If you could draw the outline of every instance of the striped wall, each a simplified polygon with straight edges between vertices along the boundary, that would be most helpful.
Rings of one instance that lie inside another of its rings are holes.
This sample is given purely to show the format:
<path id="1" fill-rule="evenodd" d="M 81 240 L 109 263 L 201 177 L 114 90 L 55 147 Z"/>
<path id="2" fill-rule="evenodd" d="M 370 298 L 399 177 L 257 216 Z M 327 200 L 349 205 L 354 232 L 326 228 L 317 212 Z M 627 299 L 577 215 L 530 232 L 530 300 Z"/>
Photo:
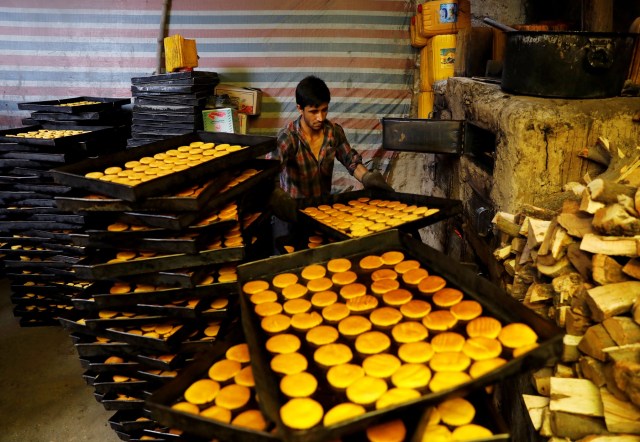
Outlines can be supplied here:
<path id="1" fill-rule="evenodd" d="M 410 0 L 233 0 L 172 0 L 169 22 L 169 35 L 177 34 L 196 40 L 200 62 L 198 69 L 218 72 L 223 83 L 261 88 L 264 94 L 262 115 L 249 121 L 251 133 L 273 135 L 289 120 L 296 116 L 293 92 L 298 80 L 312 73 L 324 78 L 333 92 L 329 118 L 343 125 L 351 142 L 368 160 L 381 157 L 380 167 L 385 169 L 389 155 L 381 150 L 381 118 L 385 116 L 409 116 L 415 52 L 409 45 L 408 25 L 413 8 Z M 79 96 L 130 97 L 130 77 L 151 75 L 155 68 L 156 42 L 162 7 L 161 0 L 0 0 L 0 127 L 17 127 L 26 113 L 16 109 L 19 102 Z"/>

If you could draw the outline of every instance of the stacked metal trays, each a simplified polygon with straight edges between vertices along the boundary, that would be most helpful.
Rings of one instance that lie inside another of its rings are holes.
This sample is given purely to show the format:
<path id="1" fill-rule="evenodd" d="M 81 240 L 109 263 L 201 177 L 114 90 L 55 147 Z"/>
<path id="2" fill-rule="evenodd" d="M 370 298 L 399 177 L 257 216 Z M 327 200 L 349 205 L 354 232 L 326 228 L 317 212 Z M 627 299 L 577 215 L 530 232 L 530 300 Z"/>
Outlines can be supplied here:
<path id="1" fill-rule="evenodd" d="M 409 205 L 417 205 L 440 209 L 436 214 L 406 222 L 394 228 L 405 231 L 414 231 L 462 213 L 462 203 L 458 200 L 448 199 L 414 194 L 367 189 L 363 190 L 327 195 L 319 198 L 305 199 L 299 202 L 298 208 L 302 210 L 309 207 L 317 207 L 321 205 L 346 204 L 351 201 L 361 198 L 377 199 L 400 202 Z M 322 222 L 299 210 L 298 215 L 299 220 L 314 229 L 322 232 L 333 238 L 340 239 L 351 239 L 349 235 Z"/>
<path id="2" fill-rule="evenodd" d="M 357 239 L 344 241 L 286 255 L 241 265 L 238 269 L 238 287 L 251 280 L 270 280 L 279 273 L 299 271 L 307 265 L 325 263 L 332 259 L 341 257 L 357 260 L 364 256 L 394 250 L 403 252 L 408 259 L 418 260 L 430 273 L 442 276 L 447 282 L 447 286 L 459 288 L 467 298 L 475 300 L 481 304 L 485 313 L 496 318 L 502 323 L 522 322 L 530 326 L 538 335 L 539 346 L 479 378 L 438 393 L 428 393 L 413 401 L 389 408 L 369 412 L 364 415 L 330 427 L 317 426 L 309 430 L 295 431 L 283 425 L 278 412 L 285 401 L 278 388 L 279 379 L 270 368 L 270 356 L 264 345 L 268 337 L 259 325 L 260 321 L 246 296 L 240 296 L 242 323 L 252 355 L 252 362 L 256 385 L 260 395 L 262 409 L 266 416 L 276 423 L 284 440 L 305 442 L 337 439 L 344 435 L 359 432 L 374 424 L 415 412 L 417 407 L 423 407 L 453 396 L 464 396 L 474 391 L 525 371 L 541 367 L 554 360 L 561 351 L 562 331 L 549 321 L 543 319 L 509 296 L 500 289 L 440 252 L 397 230 L 392 230 Z"/>
<path id="3" fill-rule="evenodd" d="M 52 174 L 55 182 L 128 201 L 135 202 L 147 197 L 162 195 L 187 184 L 200 182 L 214 176 L 222 171 L 236 166 L 265 154 L 275 148 L 275 137 L 244 135 L 228 133 L 211 133 L 200 131 L 148 144 L 110 155 L 105 155 L 98 158 L 92 158 L 52 170 Z M 87 172 L 103 170 L 112 166 L 120 166 L 127 162 L 153 155 L 188 144 L 195 141 L 212 142 L 217 144 L 224 143 L 235 145 L 247 146 L 247 148 L 232 152 L 222 157 L 212 159 L 192 167 L 144 182 L 134 186 L 130 186 L 88 178 L 84 176 Z"/>
<path id="4" fill-rule="evenodd" d="M 132 101 L 128 98 L 112 98 L 98 97 L 80 96 L 56 100 L 48 100 L 44 101 L 19 103 L 17 107 L 21 110 L 44 111 L 63 113 L 77 113 L 93 111 L 99 111 L 111 109 L 125 105 Z M 98 102 L 91 104 L 86 104 L 74 106 L 62 106 L 62 104 L 81 102 L 79 101 L 87 101 Z"/>
<path id="5" fill-rule="evenodd" d="M 46 146 L 65 147 L 75 145 L 80 142 L 95 140 L 106 137 L 112 133 L 114 129 L 112 127 L 100 126 L 84 126 L 80 129 L 75 126 L 41 124 L 8 129 L 0 130 L 0 141 L 23 144 L 29 144 Z M 57 138 L 46 139 L 30 137 L 13 137 L 9 135 L 39 130 L 41 129 L 49 129 L 62 130 L 66 129 L 73 130 L 82 130 L 87 132 L 75 135 L 71 135 Z"/>

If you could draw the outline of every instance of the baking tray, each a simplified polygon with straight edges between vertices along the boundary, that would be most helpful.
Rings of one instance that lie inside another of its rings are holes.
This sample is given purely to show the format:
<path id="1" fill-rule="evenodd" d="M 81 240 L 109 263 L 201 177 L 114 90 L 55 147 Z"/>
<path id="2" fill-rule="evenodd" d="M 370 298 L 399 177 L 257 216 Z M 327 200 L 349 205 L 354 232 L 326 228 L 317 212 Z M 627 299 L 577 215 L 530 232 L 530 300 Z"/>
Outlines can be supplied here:
<path id="1" fill-rule="evenodd" d="M 244 246 L 239 247 L 224 247 L 220 249 L 203 251 L 196 254 L 177 254 L 156 256 L 149 258 L 113 263 L 108 263 L 104 261 L 96 263 L 91 263 L 89 258 L 86 263 L 80 263 L 73 266 L 73 270 L 79 278 L 93 280 L 119 278 L 120 277 L 192 267 L 244 260 Z"/>
<path id="2" fill-rule="evenodd" d="M 113 128 L 105 126 L 85 126 L 81 129 L 89 132 L 79 134 L 66 136 L 58 138 L 48 139 L 20 137 L 11 137 L 10 135 L 42 129 L 53 129 L 62 130 L 67 129 L 78 130 L 77 126 L 41 124 L 10 129 L 0 130 L 0 141 L 17 142 L 21 144 L 27 144 L 49 146 L 54 146 L 58 148 L 71 146 L 82 141 L 87 141 L 109 136 L 113 132 Z"/>
<path id="3" fill-rule="evenodd" d="M 226 441 L 271 441 L 278 440 L 277 436 L 272 433 L 247 429 L 204 418 L 196 415 L 174 410 L 170 405 L 181 399 L 184 391 L 195 381 L 207 376 L 208 369 L 214 362 L 222 358 L 229 347 L 242 341 L 242 334 L 238 327 L 233 327 L 224 339 L 218 339 L 208 352 L 201 354 L 173 380 L 154 392 L 147 401 L 147 405 L 152 413 L 153 417 L 160 423 L 169 427 L 182 429 L 194 435 L 209 439 L 213 438 Z M 262 393 L 258 393 L 262 401 Z"/>
<path id="4" fill-rule="evenodd" d="M 105 394 L 95 393 L 94 394 L 95 399 L 102 404 L 105 410 L 111 411 L 116 410 L 128 410 L 143 409 L 145 404 L 145 398 L 136 396 L 134 399 L 127 400 L 123 400 L 119 399 L 116 393 L 109 393 Z"/>
<path id="5" fill-rule="evenodd" d="M 120 363 L 105 363 L 105 360 L 110 356 L 91 356 L 93 357 L 80 358 L 80 363 L 83 369 L 98 373 L 123 374 L 133 374 L 141 366 L 138 362 L 129 361 L 125 359 Z"/>
<path id="6" fill-rule="evenodd" d="M 109 426 L 115 431 L 125 432 L 127 433 L 138 432 L 148 428 L 153 428 L 157 425 L 156 421 L 150 418 L 144 410 L 119 410 L 108 419 Z M 141 418 L 147 418 L 143 420 L 138 420 Z"/>
<path id="7" fill-rule="evenodd" d="M 116 393 L 122 393 L 130 395 L 137 396 L 142 392 L 157 387 L 153 385 L 148 381 L 137 378 L 135 372 L 118 372 L 113 374 L 129 375 L 136 380 L 132 380 L 123 382 L 115 382 L 111 376 L 108 375 L 112 373 L 98 372 L 98 376 L 95 378 L 93 386 L 96 392 L 101 394 Z"/>
<path id="8" fill-rule="evenodd" d="M 161 195 L 191 183 L 197 183 L 207 179 L 222 171 L 236 166 L 267 153 L 275 148 L 275 137 L 244 135 L 226 133 L 211 133 L 199 131 L 131 149 L 100 157 L 87 159 L 71 165 L 67 165 L 53 170 L 52 174 L 57 183 L 129 201 L 137 201 L 146 197 Z M 122 164 L 174 148 L 189 144 L 195 141 L 223 143 L 246 146 L 248 147 L 205 162 L 187 169 L 151 180 L 132 187 L 88 178 L 83 175 L 91 171 L 103 170 L 107 167 Z"/>
<path id="9" fill-rule="evenodd" d="M 55 100 L 50 100 L 35 102 L 30 102 L 18 103 L 18 109 L 22 110 L 43 111 L 72 114 L 84 112 L 94 112 L 107 110 L 123 106 L 131 102 L 130 98 L 113 98 L 95 97 L 82 96 Z M 100 103 L 72 106 L 61 106 L 61 104 L 78 102 L 79 101 L 95 101 Z"/>
<path id="10" fill-rule="evenodd" d="M 280 434 L 286 441 L 308 441 L 333 440 L 346 434 L 361 431 L 377 422 L 415 412 L 416 407 L 423 407 L 452 396 L 462 396 L 522 372 L 538 368 L 555 361 L 562 348 L 562 331 L 554 324 L 540 317 L 497 287 L 447 256 L 405 233 L 394 229 L 358 239 L 348 240 L 281 256 L 245 264 L 238 267 L 238 286 L 242 287 L 246 281 L 263 279 L 269 281 L 278 273 L 298 271 L 310 264 L 325 263 L 334 258 L 344 257 L 356 262 L 365 255 L 379 254 L 392 250 L 402 251 L 407 259 L 416 259 L 432 274 L 440 275 L 448 281 L 448 286 L 457 287 L 469 298 L 477 301 L 482 305 L 484 313 L 499 319 L 502 323 L 523 322 L 529 325 L 538 335 L 539 346 L 519 357 L 512 359 L 499 368 L 481 377 L 454 388 L 437 393 L 429 393 L 416 400 L 397 406 L 369 412 L 361 417 L 328 427 L 319 426 L 305 431 L 293 431 L 282 425 L 278 411 L 283 403 L 278 387 L 278 377 L 269 367 L 270 356 L 264 347 L 267 337 L 259 326 L 260 321 L 252 309 L 246 296 L 240 296 L 244 332 L 251 350 L 253 369 L 263 411 L 281 430 Z M 325 377 L 318 375 L 319 382 Z M 320 387 L 320 391 L 329 389 Z M 310 370 L 315 370 L 312 363 Z"/>
<path id="11" fill-rule="evenodd" d="M 133 77 L 131 80 L 132 84 L 141 84 L 159 82 L 173 80 L 187 80 L 196 79 L 207 80 L 212 83 L 216 83 L 220 80 L 217 72 L 209 71 L 196 71 L 193 70 L 189 71 L 177 72 L 138 77 Z"/>
<path id="12" fill-rule="evenodd" d="M 439 212 L 429 216 L 406 222 L 395 227 L 391 227 L 387 229 L 395 229 L 412 232 L 443 220 L 457 215 L 462 212 L 462 203 L 458 200 L 448 199 L 414 194 L 367 189 L 357 191 L 334 194 L 312 199 L 304 199 L 299 202 L 299 209 L 310 207 L 317 207 L 321 205 L 346 204 L 351 201 L 361 198 L 379 199 L 391 201 L 399 201 L 408 205 L 425 206 L 429 208 L 439 208 Z M 300 210 L 298 210 L 298 220 L 313 229 L 318 230 L 336 239 L 350 239 L 349 235 L 317 220 Z"/>

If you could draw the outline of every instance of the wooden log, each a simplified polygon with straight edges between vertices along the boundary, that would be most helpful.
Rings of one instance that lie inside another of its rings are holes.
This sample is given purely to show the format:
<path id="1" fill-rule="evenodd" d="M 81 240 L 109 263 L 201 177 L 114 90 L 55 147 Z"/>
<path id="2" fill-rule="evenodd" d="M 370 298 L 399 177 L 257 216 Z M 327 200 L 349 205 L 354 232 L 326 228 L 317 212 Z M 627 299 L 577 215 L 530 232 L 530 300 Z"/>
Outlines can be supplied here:
<path id="1" fill-rule="evenodd" d="M 626 281 L 630 279 L 622 270 L 622 265 L 620 264 L 614 259 L 607 255 L 601 254 L 594 254 L 592 258 L 592 277 L 595 282 L 601 285 L 611 284 Z"/>
<path id="2" fill-rule="evenodd" d="M 570 310 L 570 306 L 556 306 L 555 309 L 555 314 L 554 319 L 559 328 L 564 328 L 566 323 L 566 315 L 569 310 Z"/>
<path id="3" fill-rule="evenodd" d="M 603 348 L 603 352 L 607 355 L 608 359 L 614 362 L 620 362 L 625 361 L 635 363 L 640 363 L 640 343 L 633 343 L 620 346 L 615 346 L 607 347 Z"/>
<path id="4" fill-rule="evenodd" d="M 629 196 L 623 195 L 618 195 L 618 202 L 630 216 L 636 217 L 636 218 L 640 216 L 638 212 L 635 207 L 635 200 Z"/>
<path id="5" fill-rule="evenodd" d="M 543 396 L 550 396 L 550 379 L 553 374 L 553 369 L 549 367 L 544 367 L 532 373 L 532 383 L 537 393 Z"/>
<path id="6" fill-rule="evenodd" d="M 640 409 L 631 403 L 620 400 L 615 397 L 605 388 L 600 389 L 606 426 L 608 431 L 616 433 L 640 434 Z"/>
<path id="7" fill-rule="evenodd" d="M 610 204 L 597 210 L 594 215 L 592 223 L 594 230 L 601 234 L 611 236 L 629 236 L 640 235 L 640 219 L 629 214 L 621 204 Z"/>
<path id="8" fill-rule="evenodd" d="M 494 258 L 498 260 L 499 261 L 501 261 L 507 258 L 511 254 L 512 250 L 512 249 L 511 245 L 506 245 L 506 246 L 496 249 L 493 253 Z"/>
<path id="9" fill-rule="evenodd" d="M 586 286 L 585 285 L 585 290 L 580 292 L 576 293 L 572 299 L 571 304 L 571 311 L 583 316 L 587 317 L 591 321 L 592 317 L 590 309 L 586 301 L 588 294 Z"/>
<path id="10" fill-rule="evenodd" d="M 561 360 L 564 362 L 575 362 L 579 360 L 581 354 L 578 348 L 578 344 L 579 344 L 583 336 L 578 336 L 566 334 L 563 337 L 563 348 L 561 356 Z"/>
<path id="11" fill-rule="evenodd" d="M 518 216 L 523 218 L 526 217 L 530 217 L 541 220 L 550 221 L 555 218 L 558 214 L 556 211 L 549 209 L 528 204 L 521 204 L 519 211 Z"/>
<path id="12" fill-rule="evenodd" d="M 619 400 L 624 401 L 629 401 L 629 398 L 625 391 L 619 388 L 615 380 L 614 371 L 614 363 L 610 362 L 603 365 L 603 371 L 605 375 L 606 383 L 605 388 L 614 396 Z"/>
<path id="13" fill-rule="evenodd" d="M 640 298 L 638 298 L 634 303 L 631 311 L 633 320 L 638 324 L 640 324 Z"/>
<path id="14" fill-rule="evenodd" d="M 625 392 L 628 396 L 630 401 L 636 406 L 640 406 L 640 362 L 624 361 L 616 361 L 613 366 L 613 376 L 617 387 Z"/>
<path id="15" fill-rule="evenodd" d="M 515 271 L 516 264 L 516 260 L 514 259 L 509 259 L 511 260 L 506 260 L 504 263 L 504 267 L 507 273 L 508 274 L 513 277 L 515 275 L 516 269 Z"/>
<path id="16" fill-rule="evenodd" d="M 511 242 L 512 252 L 515 253 L 521 253 L 524 249 L 526 245 L 526 239 L 522 237 L 518 236 L 519 237 L 514 237 Z"/>
<path id="17" fill-rule="evenodd" d="M 601 417 L 604 415 L 602 403 L 600 399 L 600 392 L 597 386 L 587 379 L 577 379 L 552 377 L 550 380 L 550 402 L 549 406 L 551 411 L 558 411 L 595 417 Z"/>
<path id="18" fill-rule="evenodd" d="M 542 423 L 543 415 L 544 410 L 548 408 L 550 400 L 548 397 L 535 395 L 523 394 L 522 398 L 529 415 L 533 427 L 537 432 L 542 427 Z"/>
<path id="19" fill-rule="evenodd" d="M 574 370 L 571 366 L 560 363 L 557 363 L 554 367 L 553 374 L 552 378 L 553 377 L 560 378 L 575 378 L 576 374 Z"/>
<path id="20" fill-rule="evenodd" d="M 640 212 L 640 186 L 637 190 L 635 195 L 634 196 L 635 207 L 637 212 Z"/>
<path id="21" fill-rule="evenodd" d="M 559 306 L 570 305 L 573 297 L 584 291 L 584 282 L 581 276 L 576 272 L 571 272 L 554 278 L 551 283 L 555 294 L 554 299 L 554 306 Z"/>
<path id="22" fill-rule="evenodd" d="M 544 275 L 554 278 L 568 273 L 574 272 L 575 270 L 569 261 L 567 257 L 563 257 L 563 258 L 553 265 L 547 266 L 538 263 L 537 267 L 539 272 Z"/>
<path id="23" fill-rule="evenodd" d="M 590 310 L 592 319 L 598 322 L 601 322 L 610 317 L 617 315 L 624 314 L 630 311 L 634 303 L 640 296 L 640 281 L 627 281 L 618 283 L 595 287 L 587 290 L 587 295 L 585 299 Z"/>
<path id="24" fill-rule="evenodd" d="M 551 425 L 551 412 L 548 407 L 543 410 L 541 427 L 539 431 L 540 435 L 544 437 L 553 437 L 553 431 Z"/>
<path id="25" fill-rule="evenodd" d="M 606 354 L 603 350 L 603 348 L 615 346 L 615 342 L 611 338 L 602 324 L 597 324 L 588 328 L 578 346 L 579 349 L 585 354 L 603 362 L 606 361 Z"/>
<path id="26" fill-rule="evenodd" d="M 630 344 L 639 343 L 640 341 L 640 326 L 629 317 L 621 316 L 614 316 L 603 321 L 602 324 L 612 339 L 618 346 L 622 346 Z"/>
<path id="27" fill-rule="evenodd" d="M 618 195 L 625 195 L 634 198 L 638 188 L 600 178 L 596 178 L 587 185 L 590 192 L 590 196 L 592 200 L 608 204 L 618 203 Z"/>
<path id="28" fill-rule="evenodd" d="M 555 259 L 551 253 L 549 253 L 545 255 L 540 255 L 538 254 L 535 261 L 536 265 L 546 266 L 547 267 L 551 267 L 557 264 L 558 260 Z"/>
<path id="29" fill-rule="evenodd" d="M 521 226 L 515 223 L 515 215 L 504 212 L 497 212 L 492 222 L 494 223 L 497 229 L 513 237 L 519 236 Z"/>
<path id="30" fill-rule="evenodd" d="M 530 303 L 545 302 L 543 301 L 552 300 L 554 292 L 552 284 L 534 283 L 529 286 L 526 297 Z"/>
<path id="31" fill-rule="evenodd" d="M 580 183 L 574 182 L 569 182 L 563 186 L 563 190 L 573 196 L 576 199 L 568 198 L 564 200 L 560 212 L 563 213 L 578 213 L 580 210 L 580 201 L 582 197 L 582 193 L 586 190 L 586 186 Z"/>
<path id="32" fill-rule="evenodd" d="M 585 234 L 594 233 L 592 223 L 593 215 L 580 212 L 576 213 L 563 213 L 558 216 L 558 222 L 563 228 L 567 230 L 568 234 L 575 237 L 582 238 Z"/>
<path id="33" fill-rule="evenodd" d="M 604 203 L 593 201 L 587 189 L 585 192 L 583 192 L 580 204 L 580 210 L 585 213 L 594 214 L 600 209 L 604 208 L 606 206 Z"/>
<path id="34" fill-rule="evenodd" d="M 640 280 L 640 259 L 634 258 L 627 261 L 627 263 L 623 266 L 622 271 L 630 277 L 635 279 Z"/>
<path id="35" fill-rule="evenodd" d="M 567 257 L 573 266 L 583 278 L 584 280 L 588 280 L 590 278 L 592 271 L 592 263 L 591 254 L 584 251 L 580 250 L 580 243 L 573 243 L 568 245 L 567 250 Z"/>
<path id="36" fill-rule="evenodd" d="M 575 242 L 573 238 L 569 236 L 567 232 L 564 228 L 560 226 L 555 230 L 551 247 L 551 254 L 557 261 L 567 254 L 566 253 L 568 247 L 571 243 Z"/>
<path id="37" fill-rule="evenodd" d="M 640 442 L 640 436 L 623 434 L 608 434 L 604 435 L 590 435 L 580 439 L 575 442 Z"/>
<path id="38" fill-rule="evenodd" d="M 593 325 L 589 317 L 581 315 L 577 313 L 571 308 L 566 312 L 565 323 L 565 328 L 567 333 L 573 335 L 580 336 L 584 335 L 586 331 L 589 327 Z"/>
<path id="39" fill-rule="evenodd" d="M 592 234 L 586 234 L 582 239 L 580 245 L 580 249 L 587 252 L 598 253 L 615 256 L 619 256 L 638 257 L 638 241 L 640 237 L 603 236 Z"/>
<path id="40" fill-rule="evenodd" d="M 607 433 L 607 430 L 603 418 L 574 414 L 566 412 L 554 411 L 550 411 L 551 430 L 554 437 L 565 437 L 574 440 L 590 435 Z"/>
<path id="41" fill-rule="evenodd" d="M 581 356 L 578 362 L 579 364 L 580 370 L 584 378 L 588 379 L 594 383 L 597 387 L 601 387 L 606 385 L 606 377 L 604 371 L 604 363 L 596 359 L 589 356 Z"/>

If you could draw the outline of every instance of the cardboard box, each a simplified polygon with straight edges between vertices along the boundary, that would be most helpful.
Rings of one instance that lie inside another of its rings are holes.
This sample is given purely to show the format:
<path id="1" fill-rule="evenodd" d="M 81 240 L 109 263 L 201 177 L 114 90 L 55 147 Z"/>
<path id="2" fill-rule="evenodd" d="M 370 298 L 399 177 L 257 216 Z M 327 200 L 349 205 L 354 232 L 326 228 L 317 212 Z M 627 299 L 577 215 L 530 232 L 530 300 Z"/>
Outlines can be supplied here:
<path id="1" fill-rule="evenodd" d="M 236 133 L 241 134 L 247 134 L 248 124 L 248 115 L 243 113 L 238 112 L 240 113 L 237 113 L 238 121 L 238 128 Z"/>
<path id="2" fill-rule="evenodd" d="M 202 111 L 204 130 L 210 132 L 218 132 L 237 133 L 239 126 L 237 109 L 229 108 L 218 108 L 216 109 L 206 109 Z"/>
<path id="3" fill-rule="evenodd" d="M 214 93 L 217 95 L 227 94 L 235 103 L 237 102 L 238 111 L 250 115 L 259 115 L 261 111 L 262 92 L 261 89 L 240 87 L 226 84 L 220 84 L 215 87 Z"/>

